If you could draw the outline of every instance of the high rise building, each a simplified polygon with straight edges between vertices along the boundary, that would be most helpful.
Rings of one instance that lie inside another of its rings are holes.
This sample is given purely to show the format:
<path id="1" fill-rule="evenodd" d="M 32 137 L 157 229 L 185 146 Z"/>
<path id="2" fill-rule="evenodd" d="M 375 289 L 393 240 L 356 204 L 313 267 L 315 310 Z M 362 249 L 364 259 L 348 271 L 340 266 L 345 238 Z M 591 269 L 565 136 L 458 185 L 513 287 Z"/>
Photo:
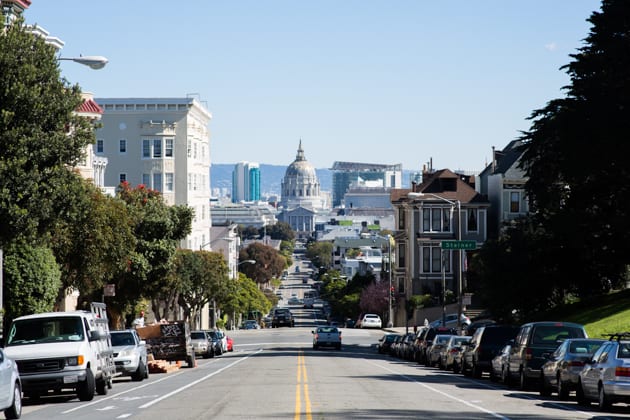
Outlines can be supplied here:
<path id="1" fill-rule="evenodd" d="M 248 162 L 243 161 L 236 164 L 232 174 L 232 202 L 236 203 L 241 202 L 246 202 L 259 201 L 261 197 L 260 192 L 260 168 L 258 163 Z"/>
<path id="2" fill-rule="evenodd" d="M 95 155 L 109 158 L 104 184 L 115 186 L 126 180 L 132 186 L 141 184 L 160 192 L 168 205 L 186 205 L 195 209 L 191 233 L 181 244 L 181 248 L 196 249 L 209 249 L 211 221 L 210 212 L 210 137 L 208 125 L 212 117 L 209 111 L 195 98 L 100 98 L 94 99 L 104 111 L 101 120 L 102 127 L 96 131 Z"/>
<path id="3" fill-rule="evenodd" d="M 331 169 L 333 182 L 332 207 L 338 207 L 343 203 L 344 196 L 351 186 L 360 187 L 365 186 L 387 188 L 402 188 L 402 164 L 396 164 L 392 165 L 348 162 L 342 162 L 336 161 Z"/>

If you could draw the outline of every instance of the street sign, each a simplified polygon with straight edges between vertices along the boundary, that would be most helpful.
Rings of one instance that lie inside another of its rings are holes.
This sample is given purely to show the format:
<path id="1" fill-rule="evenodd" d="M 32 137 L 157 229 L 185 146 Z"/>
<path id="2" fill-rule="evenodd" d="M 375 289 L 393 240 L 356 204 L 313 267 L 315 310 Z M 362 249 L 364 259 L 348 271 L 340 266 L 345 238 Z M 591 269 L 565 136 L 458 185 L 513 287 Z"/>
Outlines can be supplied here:
<path id="1" fill-rule="evenodd" d="M 476 249 L 477 243 L 473 240 L 448 240 L 444 241 L 441 241 L 441 249 L 452 250 L 472 250 Z"/>

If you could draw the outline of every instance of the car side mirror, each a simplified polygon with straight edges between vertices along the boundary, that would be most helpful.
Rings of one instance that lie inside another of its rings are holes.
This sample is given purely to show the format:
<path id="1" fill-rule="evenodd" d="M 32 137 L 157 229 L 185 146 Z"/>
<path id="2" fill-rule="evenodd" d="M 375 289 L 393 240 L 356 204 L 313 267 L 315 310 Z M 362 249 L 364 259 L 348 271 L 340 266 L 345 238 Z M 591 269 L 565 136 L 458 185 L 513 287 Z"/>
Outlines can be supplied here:
<path id="1" fill-rule="evenodd" d="M 139 343 L 140 346 L 142 346 L 146 345 L 146 341 L 144 340 L 140 340 Z"/>
<path id="2" fill-rule="evenodd" d="M 106 337 L 107 336 L 103 334 L 99 331 L 97 330 L 93 330 L 89 332 L 88 341 L 97 341 L 102 339 Z"/>

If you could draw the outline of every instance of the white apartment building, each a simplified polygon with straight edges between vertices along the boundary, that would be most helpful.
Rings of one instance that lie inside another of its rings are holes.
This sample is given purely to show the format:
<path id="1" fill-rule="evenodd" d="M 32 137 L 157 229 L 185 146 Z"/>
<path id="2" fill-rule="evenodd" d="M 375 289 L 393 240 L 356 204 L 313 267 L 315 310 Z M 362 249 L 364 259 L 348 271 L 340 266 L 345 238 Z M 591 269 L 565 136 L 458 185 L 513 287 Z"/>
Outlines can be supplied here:
<path id="1" fill-rule="evenodd" d="M 210 240 L 211 219 L 210 214 L 210 142 L 209 125 L 212 115 L 196 98 L 95 98 L 104 112 L 101 119 L 102 128 L 97 129 L 95 155 L 109 158 L 104 184 L 116 186 L 125 180 L 132 186 L 143 184 L 162 193 L 166 203 L 170 205 L 186 205 L 194 209 L 195 216 L 193 220 L 191 234 L 179 245 L 183 248 L 199 249 L 207 245 Z"/>

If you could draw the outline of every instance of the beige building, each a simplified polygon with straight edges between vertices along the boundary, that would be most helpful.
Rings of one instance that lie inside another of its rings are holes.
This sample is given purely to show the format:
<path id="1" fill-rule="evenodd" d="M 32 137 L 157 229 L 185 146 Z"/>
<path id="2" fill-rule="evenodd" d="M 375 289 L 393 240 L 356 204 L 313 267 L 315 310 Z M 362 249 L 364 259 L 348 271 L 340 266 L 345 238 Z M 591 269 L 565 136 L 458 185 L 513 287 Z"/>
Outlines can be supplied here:
<path id="1" fill-rule="evenodd" d="M 166 203 L 172 205 L 187 205 L 195 210 L 191 233 L 181 244 L 182 248 L 199 249 L 210 241 L 211 220 L 210 215 L 210 134 L 208 126 L 212 116 L 202 103 L 194 98 L 96 98 L 95 100 L 104 111 L 101 120 L 102 127 L 96 131 L 95 155 L 109 158 L 104 185 L 117 186 L 124 180 L 133 186 L 141 184 L 161 192 Z"/>

